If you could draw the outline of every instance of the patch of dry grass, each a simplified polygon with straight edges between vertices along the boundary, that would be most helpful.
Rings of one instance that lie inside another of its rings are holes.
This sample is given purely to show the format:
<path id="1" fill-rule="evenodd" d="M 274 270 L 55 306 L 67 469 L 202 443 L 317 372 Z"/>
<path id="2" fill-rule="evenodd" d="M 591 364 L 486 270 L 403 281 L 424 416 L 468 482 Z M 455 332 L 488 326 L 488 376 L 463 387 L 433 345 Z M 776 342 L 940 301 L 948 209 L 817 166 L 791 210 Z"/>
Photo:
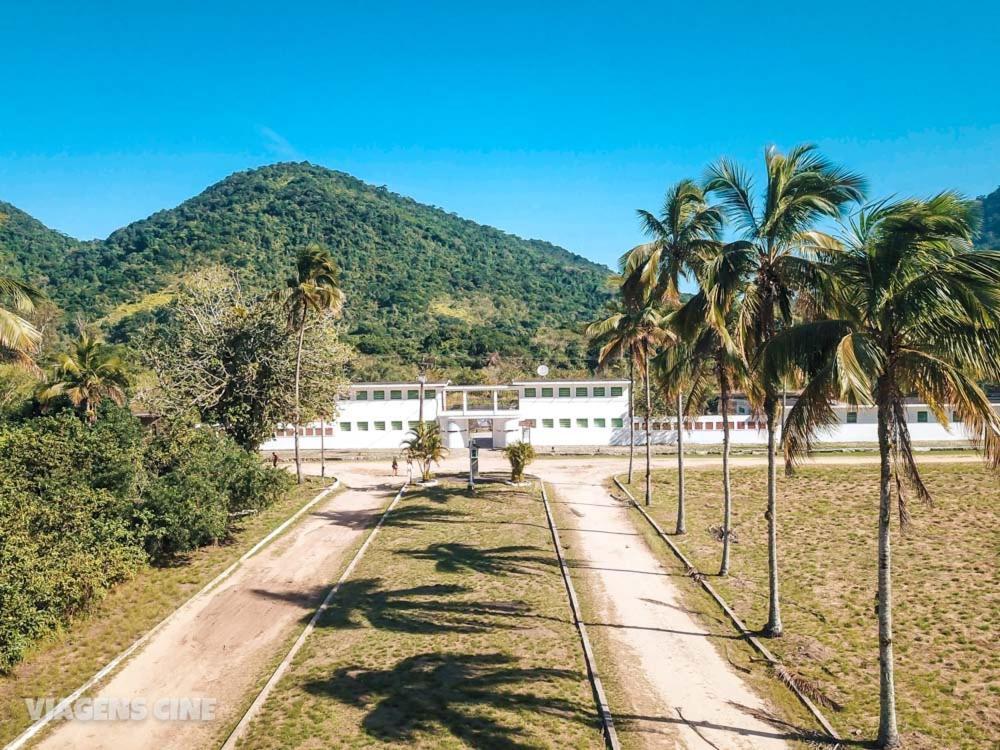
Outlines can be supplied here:
<path id="1" fill-rule="evenodd" d="M 896 682 L 900 726 L 909 748 L 992 747 L 1000 743 L 1000 667 L 996 658 L 1000 593 L 996 561 L 1000 546 L 998 478 L 979 464 L 927 463 L 921 472 L 936 501 L 932 507 L 912 507 L 913 523 L 905 537 L 896 530 L 893 537 Z M 783 662 L 823 694 L 844 707 L 841 712 L 826 711 L 831 721 L 847 740 L 874 737 L 878 715 L 878 658 L 874 610 L 876 582 L 877 465 L 805 466 L 793 477 L 779 476 L 779 555 L 785 637 L 766 642 Z M 710 580 L 751 628 L 762 626 L 767 617 L 766 475 L 765 468 L 733 469 L 735 543 L 729 578 Z M 703 573 L 716 573 L 722 546 L 710 527 L 721 525 L 721 475 L 717 469 L 688 471 L 688 534 L 673 539 Z M 657 471 L 652 515 L 670 532 L 676 517 L 676 471 Z M 632 489 L 639 490 L 643 481 L 637 477 Z"/>
<path id="2" fill-rule="evenodd" d="M 202 548 L 166 567 L 145 567 L 134 578 L 117 586 L 91 611 L 75 620 L 70 626 L 40 641 L 10 675 L 0 677 L 0 744 L 11 740 L 31 723 L 24 702 L 25 697 L 63 697 L 76 689 L 107 663 L 230 565 L 263 537 L 315 496 L 327 482 L 308 478 L 305 483 L 259 514 L 245 517 L 233 536 L 226 543 Z"/>
<path id="3" fill-rule="evenodd" d="M 537 487 L 519 490 L 497 482 L 482 484 L 474 497 L 462 485 L 445 481 L 440 487 L 409 494 L 403 498 L 271 696 L 240 745 L 246 748 L 326 747 L 511 748 L 601 748 L 603 744 L 582 655 Z"/>

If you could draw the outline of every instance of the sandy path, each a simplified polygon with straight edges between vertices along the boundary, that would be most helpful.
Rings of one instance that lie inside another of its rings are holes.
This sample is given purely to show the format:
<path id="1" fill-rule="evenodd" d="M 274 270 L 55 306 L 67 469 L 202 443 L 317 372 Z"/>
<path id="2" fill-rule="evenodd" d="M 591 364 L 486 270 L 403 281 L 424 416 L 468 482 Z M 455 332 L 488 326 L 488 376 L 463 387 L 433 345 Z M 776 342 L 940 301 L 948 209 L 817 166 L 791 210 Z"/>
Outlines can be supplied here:
<path id="1" fill-rule="evenodd" d="M 163 698 L 213 698 L 217 701 L 214 720 L 173 722 L 148 718 L 143 721 L 93 722 L 55 722 L 55 728 L 37 745 L 44 748 L 191 749 L 210 746 L 221 730 L 234 724 L 267 666 L 287 645 L 288 638 L 311 613 L 346 560 L 345 553 L 355 545 L 402 482 L 385 476 L 384 470 L 361 464 L 338 467 L 338 474 L 347 490 L 320 504 L 272 544 L 246 562 L 220 586 L 177 610 L 168 624 L 93 696 L 118 699 L 144 699 L 150 707 Z"/>
<path id="2" fill-rule="evenodd" d="M 542 461 L 531 467 L 554 488 L 557 502 L 562 503 L 561 522 L 569 525 L 566 543 L 574 577 L 596 590 L 604 601 L 592 622 L 586 624 L 592 632 L 602 631 L 611 643 L 610 652 L 621 655 L 620 671 L 635 675 L 627 681 L 628 701 L 639 709 L 627 722 L 647 747 L 706 749 L 787 748 L 782 732 L 740 710 L 735 704 L 761 710 L 764 706 L 705 637 L 730 638 L 734 634 L 724 626 L 712 626 L 718 633 L 711 633 L 683 608 L 678 589 L 640 535 L 626 506 L 612 499 L 602 485 L 609 472 L 607 463 L 576 461 L 561 463 Z M 616 721 L 626 718 L 615 710 Z"/>

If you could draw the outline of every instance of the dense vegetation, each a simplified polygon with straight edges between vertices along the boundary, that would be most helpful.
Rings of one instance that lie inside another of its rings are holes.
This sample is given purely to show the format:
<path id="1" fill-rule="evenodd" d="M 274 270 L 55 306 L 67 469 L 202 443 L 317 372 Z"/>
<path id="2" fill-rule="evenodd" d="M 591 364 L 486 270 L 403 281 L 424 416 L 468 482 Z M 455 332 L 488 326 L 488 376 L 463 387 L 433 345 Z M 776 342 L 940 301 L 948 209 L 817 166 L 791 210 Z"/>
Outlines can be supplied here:
<path id="1" fill-rule="evenodd" d="M 362 182 L 346 174 L 304 163 L 274 165 L 233 175 L 173 209 L 162 211 L 117 231 L 103 241 L 79 242 L 52 231 L 10 205 L 0 203 L 0 259 L 11 274 L 40 286 L 68 315 L 107 316 L 122 341 L 149 318 L 149 308 L 165 299 L 162 293 L 180 274 L 215 264 L 236 270 L 249 290 L 276 288 L 284 280 L 297 248 L 315 241 L 329 247 L 341 271 L 345 295 L 346 341 L 359 349 L 358 373 L 370 377 L 400 374 L 431 352 L 440 368 L 480 368 L 499 357 L 532 366 L 543 359 L 558 369 L 580 368 L 586 364 L 586 347 L 578 330 L 603 303 L 604 268 L 548 243 L 518 238 Z"/>
<path id="2" fill-rule="evenodd" d="M 976 245 L 987 248 L 1000 248 L 1000 187 L 991 193 L 978 199 L 980 206 L 982 223 Z"/>

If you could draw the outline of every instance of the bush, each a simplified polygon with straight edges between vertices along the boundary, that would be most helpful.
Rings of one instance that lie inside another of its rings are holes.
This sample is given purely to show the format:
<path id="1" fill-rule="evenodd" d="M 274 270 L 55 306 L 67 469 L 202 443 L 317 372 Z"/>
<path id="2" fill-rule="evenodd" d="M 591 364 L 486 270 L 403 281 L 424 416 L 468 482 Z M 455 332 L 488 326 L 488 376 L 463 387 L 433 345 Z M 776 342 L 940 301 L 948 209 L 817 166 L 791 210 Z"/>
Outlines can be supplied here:
<path id="1" fill-rule="evenodd" d="M 515 442 L 503 449 L 503 452 L 510 462 L 511 466 L 511 482 L 518 482 L 523 481 L 525 468 L 535 459 L 536 455 L 534 448 L 530 443 L 522 442 Z"/>

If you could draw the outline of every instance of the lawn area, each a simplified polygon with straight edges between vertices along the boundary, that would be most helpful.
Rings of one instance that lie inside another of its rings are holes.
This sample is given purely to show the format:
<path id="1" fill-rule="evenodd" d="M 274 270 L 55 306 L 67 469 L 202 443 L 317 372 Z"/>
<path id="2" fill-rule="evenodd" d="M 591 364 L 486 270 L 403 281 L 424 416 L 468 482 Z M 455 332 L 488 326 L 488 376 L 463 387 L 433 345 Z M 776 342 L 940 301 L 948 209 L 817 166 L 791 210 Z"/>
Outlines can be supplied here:
<path id="1" fill-rule="evenodd" d="M 166 567 L 144 567 L 134 578 L 119 585 L 93 609 L 62 631 L 40 642 L 10 675 L 0 678 L 0 743 L 6 743 L 28 726 L 30 721 L 23 699 L 27 697 L 63 697 L 77 688 L 108 662 L 224 570 L 267 534 L 314 497 L 327 482 L 310 478 L 300 487 L 294 488 L 279 501 L 259 514 L 245 517 L 231 538 L 221 544 L 201 548 Z"/>
<path id="2" fill-rule="evenodd" d="M 911 504 L 912 524 L 905 537 L 896 530 L 893 537 L 896 682 L 900 727 L 908 748 L 985 747 L 1000 744 L 1000 665 L 996 657 L 1000 603 L 997 556 L 1000 545 L 1000 482 L 980 464 L 927 463 L 921 471 L 935 501 L 931 507 Z M 877 492 L 878 465 L 803 466 L 794 477 L 779 476 L 779 554 L 785 636 L 766 643 L 793 672 L 843 708 L 825 712 L 846 740 L 873 738 L 878 719 L 878 666 L 875 616 Z M 764 625 L 767 605 L 766 468 L 739 468 L 732 471 L 735 539 L 730 577 L 716 578 L 722 544 L 710 529 L 721 524 L 721 471 L 701 468 L 687 472 L 688 534 L 673 539 L 752 629 Z M 676 516 L 676 471 L 655 471 L 656 489 L 651 513 L 665 530 L 672 531 Z M 638 476 L 630 489 L 639 498 L 643 480 Z"/>
<path id="3" fill-rule="evenodd" d="M 337 747 L 498 748 L 603 748 L 603 742 L 581 651 L 537 486 L 518 490 L 499 482 L 483 483 L 471 497 L 463 485 L 446 481 L 440 487 L 408 493 L 390 515 L 384 527 L 242 739 L 241 748 Z"/>

